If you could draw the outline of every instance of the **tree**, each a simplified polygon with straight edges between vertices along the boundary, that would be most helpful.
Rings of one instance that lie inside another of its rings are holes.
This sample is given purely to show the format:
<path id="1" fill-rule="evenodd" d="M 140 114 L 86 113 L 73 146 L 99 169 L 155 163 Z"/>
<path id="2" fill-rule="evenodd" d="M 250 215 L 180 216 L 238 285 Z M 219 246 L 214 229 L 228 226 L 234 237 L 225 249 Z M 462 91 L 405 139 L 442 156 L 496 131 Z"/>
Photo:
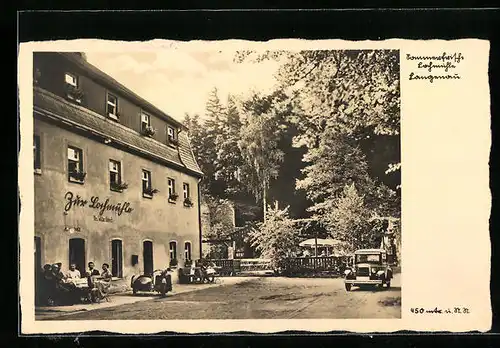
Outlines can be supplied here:
<path id="1" fill-rule="evenodd" d="M 346 242 L 352 248 L 350 252 L 363 248 L 376 248 L 380 242 L 381 234 L 372 232 L 371 211 L 366 207 L 363 195 L 360 195 L 354 184 L 344 186 L 343 191 L 338 200 L 329 202 L 329 209 L 325 211 L 321 218 L 322 223 L 331 231 L 331 236 L 336 239 Z"/>
<path id="2" fill-rule="evenodd" d="M 300 240 L 300 230 L 294 227 L 294 221 L 288 215 L 288 207 L 281 210 L 276 207 L 269 207 L 266 209 L 267 215 L 263 223 L 260 223 L 259 226 L 250 233 L 250 238 L 252 242 L 252 246 L 256 248 L 257 251 L 261 253 L 261 257 L 270 259 L 272 266 L 277 269 L 282 268 L 286 259 L 294 255 L 298 248 Z"/>
<path id="3" fill-rule="evenodd" d="M 220 194 L 221 190 L 214 186 L 217 182 L 217 174 L 220 169 L 220 164 L 218 159 L 217 144 L 221 135 L 223 126 L 223 122 L 222 118 L 225 111 L 223 106 L 220 101 L 217 89 L 213 88 L 210 93 L 206 104 L 205 119 L 203 126 L 205 130 L 204 137 L 204 141 L 205 145 L 209 151 L 206 151 L 206 156 L 204 160 L 206 163 L 206 168 L 205 175 L 207 182 L 207 186 L 211 188 L 208 190 L 214 193 L 213 191 L 219 191 L 215 194 Z"/>
<path id="4" fill-rule="evenodd" d="M 399 52 L 395 50 L 309 50 L 297 52 L 275 51 L 260 53 L 245 51 L 237 53 L 236 60 L 253 59 L 257 61 L 265 59 L 276 59 L 282 63 L 278 73 L 279 89 L 288 94 L 290 98 L 298 100 L 303 113 L 293 115 L 293 119 L 302 130 L 301 134 L 296 138 L 296 146 L 317 147 L 318 139 L 326 128 L 332 128 L 357 140 L 361 140 L 383 135 L 399 137 L 400 117 L 399 65 Z M 398 166 L 400 160 L 398 151 L 390 164 Z"/>
<path id="5" fill-rule="evenodd" d="M 241 172 L 243 165 L 243 160 L 238 146 L 238 142 L 240 138 L 240 132 L 242 125 L 240 118 L 239 112 L 237 108 L 233 97 L 229 94 L 226 108 L 224 112 L 221 116 L 220 123 L 220 129 L 216 139 L 215 145 L 217 152 L 217 179 L 223 182 L 225 194 L 230 197 L 239 194 L 243 189 L 241 179 Z"/>
<path id="6" fill-rule="evenodd" d="M 244 168 L 244 179 L 247 186 L 252 192 L 257 200 L 262 200 L 262 204 L 264 209 L 264 218 L 266 217 L 267 199 L 267 193 L 271 179 L 276 178 L 279 171 L 279 166 L 284 158 L 284 152 L 279 148 L 281 116 L 277 110 L 272 108 L 272 100 L 255 94 L 245 103 L 245 118 L 240 133 L 240 139 L 238 143 L 242 157 L 246 165 Z"/>
<path id="7" fill-rule="evenodd" d="M 215 151 L 215 147 L 211 140 L 207 135 L 207 130 L 204 124 L 200 124 L 200 117 L 196 114 L 192 116 L 186 113 L 183 122 L 183 123 L 188 129 L 188 134 L 193 152 L 200 168 L 204 174 L 204 179 L 201 184 L 201 189 L 204 194 L 210 191 L 212 176 L 213 178 L 214 167 L 213 169 L 214 158 L 216 154 Z"/>
<path id="8" fill-rule="evenodd" d="M 305 191 L 312 204 L 309 210 L 322 222 L 332 235 L 352 241 L 352 245 L 371 244 L 378 234 L 377 227 L 367 220 L 374 215 L 398 217 L 400 213 L 400 195 L 383 182 L 391 183 L 387 175 L 399 171 L 400 167 L 399 147 L 394 147 L 393 143 L 399 143 L 400 98 L 399 87 L 399 52 L 388 50 L 365 50 L 361 51 L 347 50 L 325 51 L 314 51 L 288 52 L 281 51 L 258 54 L 250 52 L 240 52 L 238 59 L 273 59 L 282 61 L 278 74 L 279 88 L 291 99 L 297 101 L 295 106 L 300 112 L 292 113 L 288 120 L 297 126 L 299 133 L 294 140 L 294 146 L 308 149 L 303 158 L 306 166 L 302 171 L 304 177 L 297 181 L 297 189 Z M 387 170 L 381 175 L 377 168 L 383 160 Z M 349 224 L 354 224 L 352 234 L 347 234 Z M 398 189 L 400 185 L 394 184 L 393 188 Z"/>
<path id="9" fill-rule="evenodd" d="M 212 258 L 224 258 L 226 253 L 228 240 L 231 238 L 231 235 L 234 231 L 234 219 L 232 203 L 228 200 L 215 197 L 205 193 L 203 196 L 203 203 L 206 204 L 208 216 L 207 215 L 208 225 L 203 234 L 203 240 L 210 241 L 209 256 Z"/>
<path id="10" fill-rule="evenodd" d="M 357 144 L 349 137 L 331 129 L 327 129 L 322 135 L 316 147 L 309 149 L 303 160 L 308 164 L 302 171 L 304 178 L 297 181 L 296 188 L 300 190 L 304 190 L 313 204 L 308 210 L 321 215 L 330 209 L 333 203 L 339 196 L 346 185 L 355 184 L 361 194 L 365 196 L 365 206 L 375 214 L 398 215 L 400 208 L 399 196 L 395 192 L 378 180 L 370 176 L 369 167 L 363 152 Z"/>

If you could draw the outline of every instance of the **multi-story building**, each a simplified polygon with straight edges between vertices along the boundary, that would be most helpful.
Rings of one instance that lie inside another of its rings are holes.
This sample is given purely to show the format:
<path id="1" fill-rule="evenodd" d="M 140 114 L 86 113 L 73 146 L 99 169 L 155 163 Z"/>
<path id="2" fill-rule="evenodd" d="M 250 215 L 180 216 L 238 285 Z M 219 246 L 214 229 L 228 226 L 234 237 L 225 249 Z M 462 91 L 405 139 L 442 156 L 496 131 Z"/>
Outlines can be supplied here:
<path id="1" fill-rule="evenodd" d="M 201 242 L 199 185 L 202 175 L 191 150 L 186 127 L 86 61 L 85 56 L 79 53 L 38 52 L 33 56 L 34 68 L 33 104 L 34 118 L 35 229 L 35 262 L 38 269 L 45 263 L 62 262 L 65 269 L 73 262 L 83 272 L 88 262 L 93 261 L 98 267 L 103 263 L 109 263 L 114 277 L 128 279 L 131 275 L 184 263 L 184 259 L 195 259 L 201 256 Z"/>

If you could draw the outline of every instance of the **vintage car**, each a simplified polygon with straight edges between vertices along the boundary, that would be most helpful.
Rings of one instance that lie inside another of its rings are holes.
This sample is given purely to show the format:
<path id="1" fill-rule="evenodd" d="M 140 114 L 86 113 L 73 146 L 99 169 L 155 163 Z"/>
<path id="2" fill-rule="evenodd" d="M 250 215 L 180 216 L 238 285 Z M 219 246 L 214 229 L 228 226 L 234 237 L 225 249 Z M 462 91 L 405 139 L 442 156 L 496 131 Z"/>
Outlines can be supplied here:
<path id="1" fill-rule="evenodd" d="M 387 252 L 383 249 L 359 249 L 354 254 L 354 266 L 345 270 L 345 287 L 347 291 L 350 291 L 352 286 L 366 286 L 383 287 L 385 284 L 389 289 L 393 275 L 392 270 L 387 261 Z"/>

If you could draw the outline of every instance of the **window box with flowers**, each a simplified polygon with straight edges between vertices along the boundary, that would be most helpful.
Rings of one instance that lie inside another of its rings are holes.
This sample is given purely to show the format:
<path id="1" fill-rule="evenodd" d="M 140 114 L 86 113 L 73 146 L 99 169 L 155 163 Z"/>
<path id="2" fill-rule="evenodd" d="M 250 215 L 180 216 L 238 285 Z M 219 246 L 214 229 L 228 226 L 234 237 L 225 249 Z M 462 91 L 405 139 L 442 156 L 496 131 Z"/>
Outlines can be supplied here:
<path id="1" fill-rule="evenodd" d="M 170 265 L 168 265 L 172 268 L 174 268 L 178 266 L 178 260 L 176 259 L 171 259 L 170 261 Z"/>
<path id="2" fill-rule="evenodd" d="M 171 137 L 169 137 L 168 140 L 169 145 L 174 146 L 178 146 L 179 142 L 178 143 L 178 139 Z"/>
<path id="3" fill-rule="evenodd" d="M 111 182 L 110 186 L 111 190 L 119 192 L 122 192 L 128 188 L 128 184 L 124 182 L 123 183 L 119 183 Z"/>
<path id="4" fill-rule="evenodd" d="M 170 195 L 169 193 L 169 198 L 168 198 L 171 203 L 176 202 L 178 198 L 178 194 L 176 193 L 171 193 Z"/>
<path id="5" fill-rule="evenodd" d="M 83 183 L 86 176 L 86 173 L 81 171 L 71 171 L 67 174 L 69 174 L 69 177 L 70 181 L 74 182 Z"/>
<path id="6" fill-rule="evenodd" d="M 194 204 L 193 204 L 192 200 L 188 197 L 185 198 L 183 203 L 185 207 L 193 207 Z"/>
<path id="7" fill-rule="evenodd" d="M 160 191 L 157 189 L 149 188 L 145 188 L 143 191 L 143 195 L 147 197 L 152 197 L 157 193 Z"/>
<path id="8" fill-rule="evenodd" d="M 156 129 L 151 126 L 146 126 L 142 128 L 142 135 L 149 137 L 153 137 L 156 132 Z"/>
<path id="9" fill-rule="evenodd" d="M 68 99 L 75 102 L 79 104 L 81 104 L 85 95 L 82 89 L 75 86 L 71 84 L 66 84 L 66 95 L 67 99 Z"/>

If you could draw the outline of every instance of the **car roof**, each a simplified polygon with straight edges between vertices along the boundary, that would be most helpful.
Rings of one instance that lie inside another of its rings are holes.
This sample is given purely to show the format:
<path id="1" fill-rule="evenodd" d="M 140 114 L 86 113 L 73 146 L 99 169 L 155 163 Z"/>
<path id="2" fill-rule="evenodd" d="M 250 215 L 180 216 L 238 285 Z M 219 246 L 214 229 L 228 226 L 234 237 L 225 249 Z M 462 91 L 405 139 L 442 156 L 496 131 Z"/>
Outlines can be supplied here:
<path id="1" fill-rule="evenodd" d="M 355 251 L 355 254 L 365 254 L 382 253 L 386 253 L 386 250 L 384 249 L 360 249 Z"/>

